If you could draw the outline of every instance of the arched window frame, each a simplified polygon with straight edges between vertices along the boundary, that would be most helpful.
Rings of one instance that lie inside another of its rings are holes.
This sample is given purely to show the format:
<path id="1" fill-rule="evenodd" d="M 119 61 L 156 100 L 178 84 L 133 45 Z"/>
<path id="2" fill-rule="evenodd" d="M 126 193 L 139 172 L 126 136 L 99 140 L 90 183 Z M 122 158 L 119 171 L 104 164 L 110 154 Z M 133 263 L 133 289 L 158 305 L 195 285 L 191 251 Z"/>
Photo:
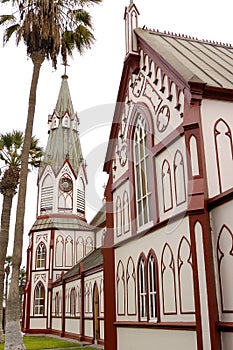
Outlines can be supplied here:
<path id="1" fill-rule="evenodd" d="M 147 125 L 146 120 L 140 112 L 137 117 L 134 133 L 133 144 L 134 171 L 136 197 L 136 201 L 137 219 L 138 229 L 145 227 L 150 222 L 152 218 L 151 209 L 151 191 L 149 181 L 149 170 L 148 172 L 149 164 L 148 137 Z"/>
<path id="2" fill-rule="evenodd" d="M 148 255 L 147 262 L 147 276 L 148 280 L 147 284 L 148 288 L 148 320 L 152 322 L 157 322 L 159 319 L 159 302 L 158 281 L 158 265 L 156 256 L 153 250 L 151 250 Z"/>
<path id="3" fill-rule="evenodd" d="M 55 297 L 54 304 L 55 302 L 55 316 L 58 317 L 59 317 L 60 307 L 60 303 L 59 292 L 56 292 Z"/>
<path id="4" fill-rule="evenodd" d="M 44 316 L 45 314 L 45 288 L 42 282 L 40 281 L 39 281 L 36 286 L 34 290 L 34 315 L 37 316 Z"/>
<path id="5" fill-rule="evenodd" d="M 138 265 L 138 293 L 139 313 L 139 320 L 142 321 L 147 321 L 148 310 L 147 309 L 147 287 L 146 268 L 146 258 L 142 255 L 139 260 Z"/>
<path id="6" fill-rule="evenodd" d="M 130 215 L 129 200 L 129 196 L 127 191 L 124 191 L 123 196 L 123 207 L 122 214 L 123 218 L 122 216 L 123 226 L 123 232 L 126 233 L 130 231 Z"/>
<path id="7" fill-rule="evenodd" d="M 76 316 L 76 293 L 75 288 L 74 286 L 71 290 L 70 295 L 70 315 L 74 317 Z"/>
<path id="8" fill-rule="evenodd" d="M 42 242 L 40 242 L 37 247 L 36 254 L 36 269 L 42 269 L 46 268 L 46 248 L 44 243 Z"/>
<path id="9" fill-rule="evenodd" d="M 121 200 L 120 196 L 117 196 L 116 201 L 116 210 L 115 219 L 116 217 L 115 224 L 116 236 L 118 237 L 122 235 L 122 215 Z"/>

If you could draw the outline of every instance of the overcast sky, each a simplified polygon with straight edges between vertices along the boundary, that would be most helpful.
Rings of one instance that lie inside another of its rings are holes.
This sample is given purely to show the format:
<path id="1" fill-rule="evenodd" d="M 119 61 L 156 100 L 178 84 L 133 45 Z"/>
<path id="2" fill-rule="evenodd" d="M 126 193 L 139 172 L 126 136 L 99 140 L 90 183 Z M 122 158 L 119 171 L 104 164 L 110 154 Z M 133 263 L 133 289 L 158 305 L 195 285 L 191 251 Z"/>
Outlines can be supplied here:
<path id="1" fill-rule="evenodd" d="M 103 0 L 103 4 L 91 10 L 94 24 L 96 41 L 93 47 L 81 57 L 75 54 L 74 59 L 70 59 L 67 70 L 69 85 L 74 107 L 80 118 L 80 132 L 84 155 L 87 159 L 87 170 L 89 182 L 89 190 L 92 194 L 92 199 L 87 201 L 89 206 L 87 217 L 89 221 L 100 205 L 103 191 L 102 187 L 107 180 L 100 176 L 106 147 L 109 129 L 112 118 L 123 65 L 125 45 L 124 40 L 124 23 L 123 19 L 125 6 L 129 5 L 129 0 Z M 165 1 L 147 0 L 134 0 L 140 13 L 139 26 L 145 25 L 149 28 L 169 31 L 194 36 L 200 39 L 206 39 L 233 44 L 232 31 L 232 0 L 215 1 L 211 0 L 197 0 L 193 2 L 182 0 L 169 0 Z M 0 93 L 1 133 L 15 129 L 19 129 L 23 131 L 27 114 L 28 98 L 32 70 L 31 60 L 27 58 L 24 44 L 17 48 L 13 39 L 3 48 L 1 30 L 0 35 Z M 56 103 L 64 67 L 59 65 L 57 71 L 51 68 L 51 63 L 47 61 L 43 63 L 39 80 L 34 128 L 34 133 L 41 141 L 41 145 L 45 147 L 47 139 L 47 115 L 52 113 Z M 35 171 L 29 178 L 30 188 L 28 194 L 25 227 L 25 234 L 29 231 L 36 217 L 36 205 L 37 189 L 36 184 L 37 176 Z M 0 14 L 6 13 L 0 5 Z M 11 231 L 14 231 L 13 217 Z M 26 238 L 24 252 L 28 243 Z M 103 154 L 99 158 L 98 154 Z"/>

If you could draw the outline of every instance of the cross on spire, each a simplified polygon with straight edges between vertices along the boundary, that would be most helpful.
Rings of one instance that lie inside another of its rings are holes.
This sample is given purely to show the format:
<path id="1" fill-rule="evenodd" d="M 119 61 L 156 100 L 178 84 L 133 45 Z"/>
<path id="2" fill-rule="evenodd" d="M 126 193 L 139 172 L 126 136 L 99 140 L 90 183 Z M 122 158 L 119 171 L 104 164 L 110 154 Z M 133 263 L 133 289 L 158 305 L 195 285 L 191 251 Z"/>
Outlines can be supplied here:
<path id="1" fill-rule="evenodd" d="M 68 63 L 64 63 L 61 65 L 64 65 L 64 76 L 68 76 L 67 75 L 66 67 L 70 65 Z"/>

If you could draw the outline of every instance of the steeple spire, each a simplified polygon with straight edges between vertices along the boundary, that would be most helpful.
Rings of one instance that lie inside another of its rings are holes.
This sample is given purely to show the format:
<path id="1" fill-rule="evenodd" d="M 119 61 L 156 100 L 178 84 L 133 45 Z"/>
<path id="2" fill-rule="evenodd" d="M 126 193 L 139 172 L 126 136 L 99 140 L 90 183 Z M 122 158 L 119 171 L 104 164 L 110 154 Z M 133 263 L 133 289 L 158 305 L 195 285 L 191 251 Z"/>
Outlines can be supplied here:
<path id="1" fill-rule="evenodd" d="M 77 115 L 74 111 L 68 84 L 68 77 L 65 73 L 62 77 L 61 85 L 56 105 L 53 114 L 49 116 L 48 122 L 49 126 L 49 136 L 43 162 L 42 163 L 42 169 L 48 164 L 50 165 L 55 173 L 55 175 L 67 159 L 72 167 L 73 172 L 77 175 L 81 164 L 83 160 L 82 152 L 78 132 L 78 127 L 79 121 Z"/>
<path id="2" fill-rule="evenodd" d="M 70 93 L 68 83 L 68 77 L 65 73 L 63 76 L 62 74 L 62 81 L 59 94 L 58 97 L 55 109 L 56 112 L 59 117 L 63 117 L 64 113 L 67 112 L 71 115 L 75 114 L 74 113 L 74 111 Z"/>

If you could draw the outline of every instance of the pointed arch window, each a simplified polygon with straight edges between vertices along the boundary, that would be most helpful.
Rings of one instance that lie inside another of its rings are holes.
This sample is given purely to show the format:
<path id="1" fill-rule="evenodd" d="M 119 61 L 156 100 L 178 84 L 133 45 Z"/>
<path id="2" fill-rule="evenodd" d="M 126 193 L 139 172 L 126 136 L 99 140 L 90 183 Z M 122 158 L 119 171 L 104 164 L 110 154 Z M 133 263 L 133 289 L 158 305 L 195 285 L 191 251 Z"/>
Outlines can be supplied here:
<path id="1" fill-rule="evenodd" d="M 169 162 L 165 159 L 162 166 L 162 182 L 163 200 L 163 208 L 164 212 L 166 212 L 173 208 L 172 195 L 172 190 L 171 171 Z"/>
<path id="2" fill-rule="evenodd" d="M 91 237 L 87 237 L 85 243 L 85 255 L 89 254 L 93 249 L 93 239 Z"/>
<path id="3" fill-rule="evenodd" d="M 118 264 L 117 271 L 117 314 L 120 315 L 124 315 L 125 313 L 125 280 L 124 267 L 122 262 L 121 260 Z"/>
<path id="4" fill-rule="evenodd" d="M 80 236 L 80 238 L 79 236 L 76 242 L 76 262 L 77 262 L 83 258 L 84 256 L 84 241 L 83 237 Z"/>
<path id="5" fill-rule="evenodd" d="M 44 211 L 51 212 L 53 207 L 54 189 L 53 185 L 53 181 L 52 176 L 48 174 L 44 179 L 42 183 L 41 192 L 41 207 L 40 209 L 42 214 Z"/>
<path id="6" fill-rule="evenodd" d="M 218 174 L 219 184 L 219 188 L 220 194 L 233 186 L 232 176 L 233 166 L 233 146 L 232 135 L 231 130 L 229 126 L 223 119 L 219 119 L 215 124 L 214 128 L 215 144 L 215 148 L 217 163 Z"/>
<path id="7" fill-rule="evenodd" d="M 138 222 L 138 227 L 141 227 L 146 224 L 151 220 L 151 211 L 150 213 L 151 205 L 151 194 L 149 186 L 149 174 L 148 165 L 149 161 L 148 142 L 148 134 L 146 128 L 146 124 L 145 120 L 142 115 L 139 114 L 136 125 L 134 137 L 134 164 L 135 176 L 136 198 L 136 202 Z"/>
<path id="8" fill-rule="evenodd" d="M 56 292 L 55 299 L 55 316 L 57 316 L 58 318 L 59 314 L 60 310 L 59 311 L 60 307 L 59 292 Z"/>
<path id="9" fill-rule="evenodd" d="M 36 268 L 41 269 L 41 268 L 45 268 L 46 266 L 46 248 L 43 242 L 42 242 L 38 245 L 36 255 Z"/>
<path id="10" fill-rule="evenodd" d="M 153 255 L 151 254 L 148 259 L 148 286 L 149 306 L 149 320 L 153 320 L 154 321 L 156 320 L 158 315 L 157 308 L 157 297 L 156 278 L 156 268 L 155 259 Z"/>
<path id="11" fill-rule="evenodd" d="M 58 204 L 58 208 L 60 212 L 71 212 L 73 208 L 73 182 L 69 175 L 67 173 L 60 178 L 59 185 Z"/>
<path id="12" fill-rule="evenodd" d="M 139 262 L 138 273 L 138 277 L 139 295 L 139 309 L 140 315 L 139 313 L 140 319 L 141 320 L 145 320 L 147 319 L 147 315 L 146 296 L 146 281 L 145 266 L 145 262 L 143 258 L 141 258 Z"/>
<path id="13" fill-rule="evenodd" d="M 122 213 L 121 204 L 121 200 L 120 196 L 117 196 L 116 201 L 116 215 L 115 213 L 116 219 L 116 235 L 117 237 L 122 235 Z"/>
<path id="14" fill-rule="evenodd" d="M 126 273 L 127 279 L 127 286 L 126 284 L 127 292 L 127 311 L 128 315 L 136 315 L 136 276 L 134 263 L 132 258 L 131 256 L 128 260 Z"/>
<path id="15" fill-rule="evenodd" d="M 64 248 L 64 240 L 62 236 L 60 235 L 59 235 L 56 240 L 55 255 L 55 261 L 56 267 L 62 267 L 63 265 Z"/>
<path id="16" fill-rule="evenodd" d="M 73 266 L 73 238 L 72 240 L 71 236 L 67 236 L 69 237 L 66 237 L 65 244 L 65 265 L 66 267 L 70 267 Z"/>
<path id="17" fill-rule="evenodd" d="M 123 229 L 124 233 L 127 233 L 130 229 L 130 220 L 129 203 L 129 199 L 128 192 L 126 191 L 124 191 L 123 196 L 123 219 L 122 217 L 123 223 Z"/>
<path id="18" fill-rule="evenodd" d="M 34 297 L 34 315 L 39 316 L 44 316 L 45 312 L 45 289 L 43 284 L 41 283 L 43 282 L 39 282 L 36 286 L 35 288 Z"/>
<path id="19" fill-rule="evenodd" d="M 177 150 L 175 154 L 173 166 L 174 166 L 174 177 L 175 187 L 176 205 L 178 206 L 186 202 L 186 189 L 185 174 L 184 161 L 182 153 L 178 150 Z"/>
<path id="20" fill-rule="evenodd" d="M 85 185 L 83 179 L 81 178 L 78 185 L 77 194 L 77 212 L 82 213 L 80 214 L 85 214 Z"/>
<path id="21" fill-rule="evenodd" d="M 233 259 L 233 234 L 228 226 L 224 224 L 221 229 L 218 237 L 217 244 L 217 248 L 218 270 L 218 274 L 220 289 L 221 307 L 223 313 L 232 313 L 233 311 L 232 281 Z"/>
<path id="22" fill-rule="evenodd" d="M 75 288 L 73 288 L 71 289 L 70 298 L 70 315 L 75 317 L 76 313 L 76 293 Z"/>

